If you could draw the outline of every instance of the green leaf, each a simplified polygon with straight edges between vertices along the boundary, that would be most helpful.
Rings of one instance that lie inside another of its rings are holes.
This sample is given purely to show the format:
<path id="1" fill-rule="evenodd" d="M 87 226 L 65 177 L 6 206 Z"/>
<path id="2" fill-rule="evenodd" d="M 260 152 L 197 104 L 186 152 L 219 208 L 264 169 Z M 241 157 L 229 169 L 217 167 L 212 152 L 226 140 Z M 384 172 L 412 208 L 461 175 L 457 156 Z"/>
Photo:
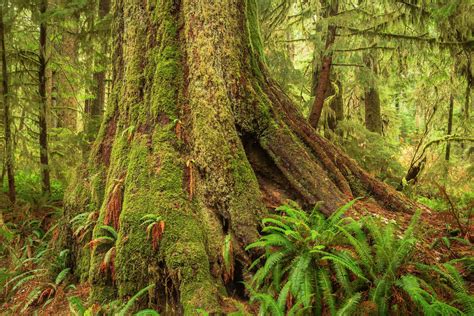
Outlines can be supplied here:
<path id="1" fill-rule="evenodd" d="M 118 313 L 118 316 L 123 316 L 127 315 L 127 313 L 132 307 L 139 298 L 150 290 L 154 288 L 155 286 L 155 284 L 151 284 L 146 287 L 142 289 L 133 296 Z"/>
<path id="2" fill-rule="evenodd" d="M 106 225 L 102 225 L 101 224 L 100 229 L 103 230 L 107 231 L 114 240 L 117 240 L 118 236 L 118 235 L 116 231 L 113 227 Z"/>
<path id="3" fill-rule="evenodd" d="M 349 297 L 337 311 L 336 316 L 346 316 L 352 315 L 353 312 L 357 307 L 361 299 L 361 293 L 357 293 L 350 297 Z"/>
<path id="4" fill-rule="evenodd" d="M 135 316 L 160 316 L 160 314 L 154 310 L 150 309 L 144 309 L 146 310 L 142 310 L 136 313 Z"/>
<path id="5" fill-rule="evenodd" d="M 65 279 L 70 271 L 70 268 L 65 268 L 58 274 L 55 280 L 55 284 L 58 285 Z"/>
<path id="6" fill-rule="evenodd" d="M 74 296 L 69 298 L 68 299 L 70 312 L 75 316 L 84 316 L 86 309 L 83 304 L 80 298 Z"/>

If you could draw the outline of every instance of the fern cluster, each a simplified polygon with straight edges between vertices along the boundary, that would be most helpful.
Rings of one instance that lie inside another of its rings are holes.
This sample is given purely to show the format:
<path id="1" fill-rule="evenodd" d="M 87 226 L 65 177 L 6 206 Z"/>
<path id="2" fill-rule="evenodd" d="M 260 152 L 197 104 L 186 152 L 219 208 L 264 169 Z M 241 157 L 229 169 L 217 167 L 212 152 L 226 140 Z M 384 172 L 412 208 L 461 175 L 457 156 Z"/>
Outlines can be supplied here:
<path id="1" fill-rule="evenodd" d="M 261 303 L 260 313 L 276 315 L 297 314 L 320 315 L 324 314 L 339 315 L 350 315 L 358 312 L 381 315 L 401 313 L 435 315 L 457 315 L 472 314 L 474 300 L 468 291 L 460 274 L 452 264 L 448 263 L 432 266 L 417 263 L 413 256 L 418 240 L 415 229 L 419 221 L 419 214 L 414 216 L 409 226 L 401 236 L 393 223 L 384 226 L 380 221 L 372 217 L 364 218 L 358 221 L 342 216 L 356 201 L 352 201 L 342 207 L 329 218 L 325 218 L 315 209 L 309 214 L 297 208 L 287 205 L 277 208 L 282 213 L 263 220 L 265 235 L 258 241 L 250 245 L 248 249 L 260 247 L 265 249 L 265 254 L 253 263 L 258 267 L 249 290 L 253 300 Z M 443 288 L 443 297 L 437 294 L 439 288 Z"/>
<path id="2" fill-rule="evenodd" d="M 82 301 L 77 297 L 69 297 L 69 308 L 71 315 L 78 316 L 110 315 L 119 316 L 131 315 L 135 304 L 139 299 L 147 293 L 153 290 L 156 284 L 151 284 L 144 288 L 139 291 L 127 301 L 123 302 L 120 300 L 113 301 L 107 304 L 98 306 L 95 304 L 87 308 Z M 159 316 L 160 314 L 154 310 L 150 309 L 144 309 L 132 314 L 138 316 Z"/>
<path id="3" fill-rule="evenodd" d="M 52 247 L 47 247 L 56 227 L 54 224 L 48 231 L 43 230 L 41 221 L 37 220 L 29 220 L 20 225 L 14 225 L 11 223 L 7 223 L 8 231 L 8 235 L 3 234 L 3 238 L 7 239 L 0 254 L 2 260 L 4 254 L 10 258 L 10 265 L 9 269 L 0 269 L 0 301 L 6 301 L 10 299 L 15 295 L 23 291 L 28 290 L 25 300 L 19 304 L 10 307 L 10 311 L 16 311 L 24 313 L 33 305 L 45 307 L 52 302 L 60 287 L 65 291 L 75 287 L 72 285 L 68 285 L 67 280 L 70 274 L 70 268 L 67 267 L 67 258 L 69 254 L 69 249 L 64 249 L 54 256 L 53 262 Z M 33 287 L 29 288 L 33 283 Z"/>

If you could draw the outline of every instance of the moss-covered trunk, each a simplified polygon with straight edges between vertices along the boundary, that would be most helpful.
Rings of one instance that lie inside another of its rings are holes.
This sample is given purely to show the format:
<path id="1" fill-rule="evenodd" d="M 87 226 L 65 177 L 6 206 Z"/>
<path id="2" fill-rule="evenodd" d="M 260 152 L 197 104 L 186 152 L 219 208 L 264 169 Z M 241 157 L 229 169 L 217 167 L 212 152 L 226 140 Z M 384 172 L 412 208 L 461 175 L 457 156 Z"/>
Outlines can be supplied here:
<path id="1" fill-rule="evenodd" d="M 382 121 L 381 110 L 380 97 L 377 88 L 376 77 L 378 71 L 374 55 L 366 55 L 364 58 L 366 66 L 369 70 L 369 77 L 365 91 L 364 101 L 365 105 L 365 125 L 368 130 L 375 133 L 382 134 L 383 130 L 383 125 Z"/>
<path id="2" fill-rule="evenodd" d="M 275 192 L 273 202 L 278 203 L 286 195 L 308 206 L 324 200 L 323 211 L 328 214 L 358 194 L 371 194 L 386 207 L 409 212 L 415 205 L 365 172 L 340 150 L 316 133 L 274 81 L 268 76 L 264 63 L 258 26 L 255 0 L 172 0 L 146 1 L 114 0 L 114 21 L 113 92 L 96 142 L 87 166 L 82 167 L 67 197 L 67 218 L 88 211 L 98 216 L 93 233 L 80 240 L 75 234 L 74 268 L 76 274 L 92 282 L 92 298 L 99 301 L 114 296 L 129 297 L 150 283 L 157 284 L 151 301 L 170 313 L 194 314 L 197 307 L 212 312 L 220 311 L 222 298 L 233 293 L 243 294 L 239 282 L 248 278 L 247 268 L 252 260 L 243 248 L 258 237 L 258 221 L 267 211 L 268 196 Z M 112 226 L 119 234 L 113 244 L 85 246 L 90 239 L 96 239 L 105 233 L 101 225 Z M 149 239 L 142 219 L 149 214 L 158 216 Z"/>

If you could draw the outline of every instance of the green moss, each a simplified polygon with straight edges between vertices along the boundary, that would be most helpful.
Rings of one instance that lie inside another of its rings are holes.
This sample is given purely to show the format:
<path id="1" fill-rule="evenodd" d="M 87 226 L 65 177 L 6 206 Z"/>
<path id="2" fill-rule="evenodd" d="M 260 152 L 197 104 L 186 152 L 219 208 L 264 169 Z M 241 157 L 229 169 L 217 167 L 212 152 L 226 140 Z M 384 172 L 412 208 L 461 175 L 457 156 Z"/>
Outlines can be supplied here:
<path id="1" fill-rule="evenodd" d="M 109 303 L 115 299 L 117 294 L 114 288 L 107 285 L 103 286 L 104 285 L 99 285 L 95 284 L 91 289 L 89 300 L 100 304 L 104 304 Z"/>
<path id="2" fill-rule="evenodd" d="M 92 205 L 88 208 L 92 211 L 95 211 L 99 209 L 100 205 L 102 205 L 104 197 L 105 192 L 105 188 L 106 172 L 104 165 L 100 165 L 95 168 L 95 173 L 89 177 L 90 181 L 90 195 L 91 203 Z"/>
<path id="3" fill-rule="evenodd" d="M 259 24 L 258 12 L 258 8 L 256 0 L 246 0 L 246 19 L 248 36 L 250 41 L 250 46 L 252 55 L 251 58 L 251 64 L 254 74 L 262 80 L 263 75 L 260 68 L 260 63 L 264 64 L 265 60 L 263 48 L 263 44 Z"/>
<path id="4" fill-rule="evenodd" d="M 243 244 L 247 244 L 258 238 L 257 227 L 258 220 L 265 210 L 259 188 L 257 179 L 253 170 L 247 158 L 245 153 L 242 148 L 238 153 L 231 166 L 234 183 L 233 191 L 229 207 L 231 215 L 231 223 L 234 234 Z"/>
<path id="5" fill-rule="evenodd" d="M 94 228 L 92 236 L 93 239 L 101 236 L 103 232 L 101 231 L 100 226 L 105 224 L 104 221 L 106 214 L 108 198 L 115 187 L 118 181 L 123 181 L 123 179 L 129 159 L 128 158 L 129 146 L 127 137 L 127 133 L 117 133 L 114 141 L 110 160 L 110 164 L 108 168 L 106 184 L 104 190 L 105 192 L 103 196 L 99 211 L 99 215 L 96 226 Z M 90 251 L 89 270 L 88 280 L 92 286 L 91 297 L 94 301 L 100 294 L 96 292 L 116 293 L 112 281 L 112 276 L 109 272 L 105 273 L 100 270 L 101 263 L 108 248 L 105 249 L 99 246 Z M 84 262 L 84 267 L 88 267 L 87 266 Z M 104 289 L 106 288 L 110 288 L 106 291 Z M 96 184 L 102 186 L 104 184 Z"/>
<path id="6" fill-rule="evenodd" d="M 158 270 L 158 262 L 165 261 L 166 271 L 161 271 L 174 277 L 181 294 L 181 300 L 187 310 L 201 306 L 205 307 L 216 306 L 215 293 L 211 290 L 214 286 L 209 271 L 209 260 L 205 249 L 205 235 L 192 204 L 187 199 L 182 184 L 184 164 L 176 151 L 171 145 L 175 137 L 172 131 L 172 123 L 158 129 L 153 135 L 153 149 L 151 153 L 148 146 L 147 137 L 138 137 L 132 142 L 127 175 L 125 182 L 126 191 L 120 221 L 119 238 L 117 242 L 116 269 L 117 286 L 120 298 L 132 295 L 145 286 L 153 279 L 154 271 Z M 145 227 L 141 226 L 141 218 L 147 214 L 156 214 L 161 216 L 166 223 L 164 235 L 157 253 L 152 248 L 151 241 L 147 239 Z M 204 286 L 209 290 L 202 293 L 195 290 Z"/>
<path id="7" fill-rule="evenodd" d="M 83 247 L 78 249 L 78 254 L 76 260 L 75 275 L 79 278 L 80 282 L 85 282 L 88 280 L 90 267 L 89 265 L 90 263 L 90 248 L 86 247 Z"/>
<path id="8" fill-rule="evenodd" d="M 161 113 L 165 113 L 170 119 L 176 119 L 176 98 L 178 91 L 178 82 L 181 77 L 180 71 L 180 54 L 177 41 L 177 25 L 176 18 L 172 13 L 175 5 L 173 1 L 163 1 L 159 2 L 160 10 L 155 10 L 154 21 L 158 24 L 158 28 L 157 32 L 159 45 L 150 52 L 149 72 L 154 72 L 150 104 L 150 111 L 153 118 L 155 118 Z"/>

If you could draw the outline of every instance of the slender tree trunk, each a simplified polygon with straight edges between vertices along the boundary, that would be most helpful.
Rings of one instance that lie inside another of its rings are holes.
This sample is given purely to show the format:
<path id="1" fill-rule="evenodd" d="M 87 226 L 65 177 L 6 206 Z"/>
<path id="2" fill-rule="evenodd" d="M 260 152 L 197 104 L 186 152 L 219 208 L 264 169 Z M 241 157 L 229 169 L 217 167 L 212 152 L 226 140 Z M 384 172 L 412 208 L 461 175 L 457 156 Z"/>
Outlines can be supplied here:
<path id="1" fill-rule="evenodd" d="M 336 82 L 338 91 L 336 91 L 333 88 L 330 90 L 332 94 L 335 94 L 334 99 L 331 101 L 330 106 L 331 110 L 333 111 L 333 115 L 329 115 L 327 122 L 327 126 L 331 131 L 335 132 L 339 121 L 342 121 L 344 118 L 344 114 L 343 91 L 343 87 L 341 81 L 337 80 Z"/>
<path id="2" fill-rule="evenodd" d="M 366 127 L 369 131 L 377 133 L 382 134 L 383 127 L 381 114 L 381 110 L 380 99 L 377 87 L 376 80 L 375 76 L 377 75 L 377 66 L 373 56 L 367 55 L 365 58 L 366 67 L 367 66 L 371 73 L 371 78 L 369 81 L 368 87 L 366 87 L 364 100 L 365 104 L 365 123 Z"/>
<path id="3" fill-rule="evenodd" d="M 78 64 L 78 47 L 77 26 L 79 22 L 80 16 L 78 12 L 73 12 L 66 26 L 61 31 L 62 37 L 58 51 L 62 62 L 62 66 L 56 74 L 54 82 L 58 96 L 56 104 L 56 127 L 66 128 L 74 132 L 77 130 L 78 116 L 79 106 L 77 98 L 78 91 L 76 86 L 77 80 L 74 73 L 68 69 L 76 69 Z M 59 1 L 61 6 L 67 8 L 70 1 L 66 0 Z"/>
<path id="4" fill-rule="evenodd" d="M 41 0 L 39 10 L 41 17 L 39 43 L 39 69 L 38 73 L 39 85 L 39 135 L 40 159 L 42 182 L 42 189 L 43 193 L 48 194 L 50 193 L 50 177 L 48 155 L 47 123 L 47 108 L 46 85 L 46 69 L 47 65 L 46 54 L 47 30 L 47 26 L 44 15 L 47 10 L 47 0 Z"/>
<path id="5" fill-rule="evenodd" d="M 3 10 L 4 4 L 0 4 L 0 34 L 2 66 L 2 81 L 3 109 L 4 127 L 5 149 L 5 164 L 8 181 L 8 195 L 11 203 L 15 203 L 16 199 L 16 195 L 14 173 L 14 164 L 12 140 L 11 129 L 9 94 L 9 84 L 8 77 L 9 79 L 5 46 L 5 31 Z"/>
<path id="6" fill-rule="evenodd" d="M 325 127 L 326 127 L 333 132 L 336 130 L 337 125 L 339 121 L 343 120 L 344 116 L 343 94 L 343 90 L 342 83 L 336 79 L 337 91 L 334 88 L 330 77 L 330 85 L 326 92 L 325 100 L 332 96 L 333 96 L 329 106 L 332 112 L 331 115 L 328 116 Z M 320 70 L 317 64 L 314 67 L 312 78 L 312 96 L 316 96 L 316 90 L 318 86 Z M 326 128 L 325 131 L 325 136 L 330 139 L 330 134 Z"/>
<path id="7" fill-rule="evenodd" d="M 365 94 L 365 122 L 366 128 L 370 131 L 380 134 L 382 134 L 382 124 L 381 115 L 380 98 L 378 92 L 376 88 L 368 88 Z"/>
<path id="8" fill-rule="evenodd" d="M 448 120 L 447 131 L 447 135 L 451 135 L 452 131 L 453 121 L 454 99 L 453 93 L 452 95 L 451 93 L 450 97 L 448 115 Z M 446 148 L 445 156 L 445 160 L 449 162 L 450 158 L 451 145 L 449 141 L 447 141 Z"/>
<path id="9" fill-rule="evenodd" d="M 474 79 L 472 75 L 471 68 L 471 54 L 468 54 L 467 58 L 466 85 L 464 100 L 463 117 L 464 115 L 464 133 L 469 134 L 471 126 L 470 125 L 470 109 L 472 105 L 472 88 L 474 83 Z M 468 159 L 472 151 L 472 147 L 465 152 Z M 464 149 L 467 148 L 469 145 L 463 142 L 460 146 Z"/>
<path id="10" fill-rule="evenodd" d="M 342 204 L 357 196 L 369 194 L 386 208 L 411 213 L 419 206 L 385 184 L 373 178 L 338 148 L 317 134 L 278 85 L 269 76 L 264 61 L 255 0 L 161 0 L 144 5 L 140 1 L 114 0 L 114 18 L 113 87 L 106 113 L 86 166 L 81 166 L 66 196 L 66 221 L 82 212 L 97 210 L 97 222 L 93 233 L 83 240 L 77 239 L 65 225 L 65 240 L 73 240 L 73 270 L 76 275 L 89 280 L 92 288 L 92 299 L 98 301 L 113 297 L 127 298 L 150 283 L 156 284 L 155 292 L 150 293 L 149 302 L 161 311 L 170 314 L 195 314 L 198 307 L 210 313 L 221 313 L 219 296 L 246 294 L 241 282 L 250 278 L 248 268 L 255 255 L 244 250 L 249 243 L 257 239 L 260 219 L 267 213 L 265 197 L 268 191 L 281 193 L 277 204 L 289 197 L 308 207 L 324 200 L 321 211 L 329 215 Z M 110 246 L 83 247 L 91 240 L 104 234 L 102 225 L 112 226 L 117 232 L 117 240 Z M 149 241 L 141 219 L 148 214 L 161 217 Z M 224 259 L 222 250 L 229 237 L 233 251 Z M 223 262 L 229 259 L 232 270 Z"/>
<path id="11" fill-rule="evenodd" d="M 474 82 L 474 81 L 471 70 L 471 55 L 468 55 L 467 61 L 466 82 L 465 100 L 464 104 L 464 108 L 463 113 L 464 111 L 464 118 L 466 122 L 469 122 L 470 115 L 471 99 L 472 89 Z"/>
<path id="12" fill-rule="evenodd" d="M 320 119 L 325 98 L 327 91 L 330 87 L 331 84 L 330 79 L 331 70 L 333 54 L 331 48 L 335 40 L 337 27 L 333 24 L 328 25 L 328 31 L 326 39 L 325 50 L 321 63 L 321 69 L 319 73 L 319 78 L 317 82 L 315 99 L 313 103 L 309 118 L 310 124 L 315 128 L 317 127 Z M 337 14 L 338 10 L 338 1 L 333 1 L 329 6 L 327 17 L 331 17 Z"/>
<path id="13" fill-rule="evenodd" d="M 100 70 L 93 72 L 93 86 L 92 91 L 94 96 L 94 100 L 88 100 L 86 107 L 87 120 L 86 125 L 86 132 L 89 136 L 91 138 L 95 137 L 100 126 L 100 123 L 104 109 L 106 90 L 106 71 L 108 48 L 108 35 L 110 30 L 108 26 L 104 28 L 104 18 L 109 14 L 110 8 L 110 0 L 100 0 L 98 8 L 98 17 L 103 29 L 98 32 L 98 40 L 100 47 L 99 55 L 94 57 L 94 67 Z"/>

